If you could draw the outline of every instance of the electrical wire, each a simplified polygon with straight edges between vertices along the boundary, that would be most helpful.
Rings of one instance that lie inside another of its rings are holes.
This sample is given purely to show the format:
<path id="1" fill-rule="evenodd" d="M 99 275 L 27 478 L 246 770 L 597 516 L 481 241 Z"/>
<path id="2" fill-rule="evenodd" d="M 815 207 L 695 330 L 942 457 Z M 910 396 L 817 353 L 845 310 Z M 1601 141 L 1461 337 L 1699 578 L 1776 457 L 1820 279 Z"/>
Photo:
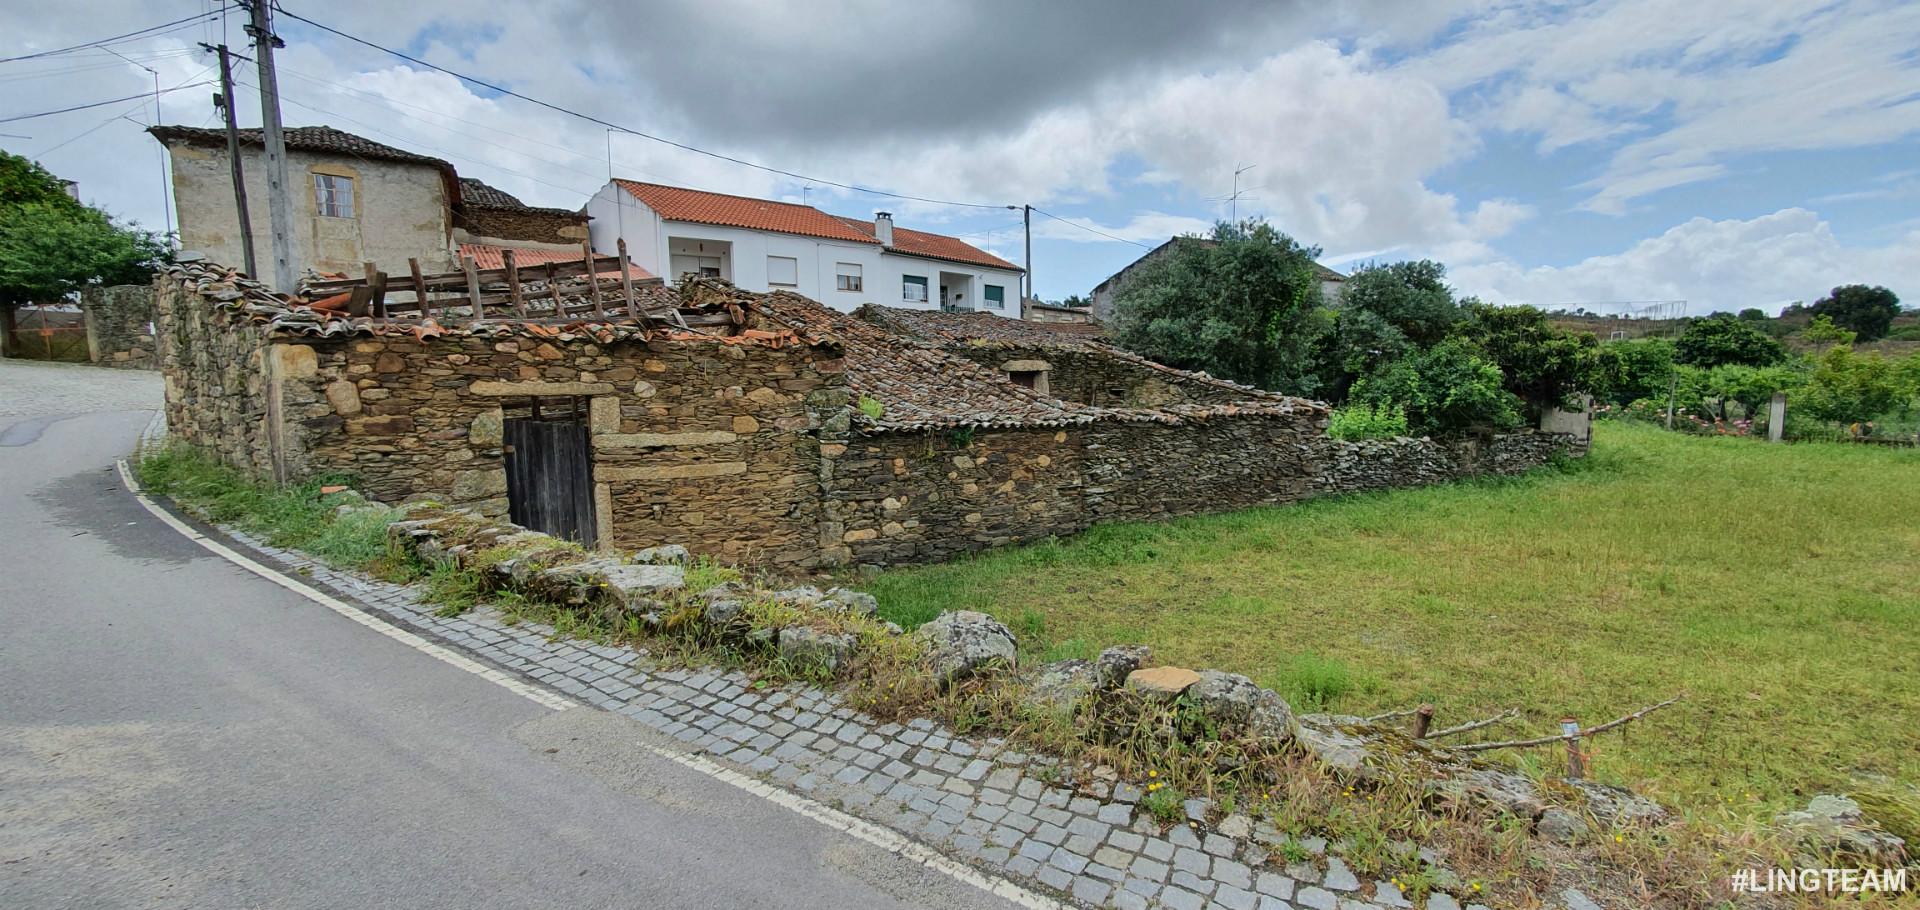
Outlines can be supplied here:
<path id="1" fill-rule="evenodd" d="M 275 9 L 283 15 L 339 37 L 446 74 L 481 87 L 620 132 L 637 136 L 687 151 L 793 179 L 831 186 L 863 194 L 938 205 L 988 209 L 1006 209 L 1008 205 L 936 199 L 874 189 L 812 176 L 766 165 L 648 133 L 513 91 L 509 89 L 426 61 L 339 30 L 284 9 L 276 4 Z"/>
<path id="2" fill-rule="evenodd" d="M 183 89 L 212 84 L 210 81 L 202 81 L 153 92 L 145 92 L 135 95 L 83 104 L 60 109 L 4 118 L 0 118 L 0 123 L 8 123 L 88 109 L 138 99 L 144 100 Z"/>
<path id="3" fill-rule="evenodd" d="M 1054 220 L 1109 239 L 1119 242 L 1132 244 L 1141 248 L 1150 250 L 1154 247 L 1135 241 L 1126 239 L 1052 214 L 1033 206 L 1032 211 Z"/>
<path id="4" fill-rule="evenodd" d="M 213 13 L 203 12 L 195 15 L 108 38 L 78 44 L 58 49 L 39 52 L 0 59 L 0 63 L 7 63 L 63 54 L 141 37 L 151 37 L 149 33 L 196 22 L 201 19 L 211 17 Z"/>

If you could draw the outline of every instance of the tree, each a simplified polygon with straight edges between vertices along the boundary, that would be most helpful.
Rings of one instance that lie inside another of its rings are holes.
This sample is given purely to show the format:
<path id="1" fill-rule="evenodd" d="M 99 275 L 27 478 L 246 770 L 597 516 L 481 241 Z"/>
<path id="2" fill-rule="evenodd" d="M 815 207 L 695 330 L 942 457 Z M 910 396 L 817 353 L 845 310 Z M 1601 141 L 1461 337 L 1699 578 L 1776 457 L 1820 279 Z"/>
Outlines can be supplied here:
<path id="1" fill-rule="evenodd" d="M 1816 344 L 1852 346 L 1857 338 L 1857 333 L 1853 331 L 1837 326 L 1830 315 L 1824 313 L 1814 317 L 1807 327 L 1803 330 L 1803 337 L 1808 341 Z"/>
<path id="2" fill-rule="evenodd" d="M 1612 341 L 1600 346 L 1597 352 L 1593 391 L 1599 400 L 1618 405 L 1627 405 L 1642 399 L 1665 401 L 1669 393 L 1675 366 L 1675 343 L 1670 339 L 1651 337 L 1638 339 Z"/>
<path id="3" fill-rule="evenodd" d="M 1820 299 L 1811 307 L 1810 312 L 1817 317 L 1823 315 L 1829 316 L 1836 325 L 1856 332 L 1860 340 L 1871 342 L 1884 337 L 1888 331 L 1892 321 L 1900 312 L 1899 298 L 1885 287 L 1857 285 L 1835 287 L 1828 296 Z"/>
<path id="4" fill-rule="evenodd" d="M 1748 307 L 1739 311 L 1737 317 L 1743 321 L 1754 322 L 1765 322 L 1769 318 L 1764 310 L 1757 308 Z"/>
<path id="5" fill-rule="evenodd" d="M 1474 345 L 1504 373 L 1506 389 L 1522 399 L 1530 416 L 1537 418 L 1544 410 L 1565 405 L 1572 395 L 1593 388 L 1598 364 L 1597 341 L 1589 332 L 1576 334 L 1552 325 L 1545 313 L 1531 306 L 1496 306 L 1469 300 L 1466 307 L 1469 317 L 1459 326 L 1458 335 Z"/>
<path id="6" fill-rule="evenodd" d="M 1166 253 L 1141 265 L 1116 295 L 1115 340 L 1122 347 L 1171 366 L 1199 370 L 1264 388 L 1303 394 L 1311 391 L 1310 357 L 1312 311 L 1321 291 L 1313 267 L 1318 248 L 1304 247 L 1267 224 L 1251 221 L 1216 225 L 1209 243 L 1175 243 Z"/>
<path id="7" fill-rule="evenodd" d="M 1343 398 L 1353 383 L 1416 348 L 1429 347 L 1443 338 L 1462 315 L 1452 290 L 1444 281 L 1445 267 L 1437 262 L 1423 260 L 1382 265 L 1368 265 L 1355 270 L 1342 285 L 1338 310 L 1333 313 L 1331 329 L 1320 337 L 1316 350 L 1320 394 L 1337 401 Z"/>
<path id="8" fill-rule="evenodd" d="M 1080 295 L 1076 294 L 1067 297 L 1058 304 L 1061 306 L 1071 308 L 1086 308 L 1091 305 L 1090 301 Z"/>
<path id="9" fill-rule="evenodd" d="M 105 213 L 72 200 L 56 178 L 36 164 L 18 156 L 0 153 L 0 344 L 11 346 L 15 312 L 20 305 L 56 302 L 88 285 L 150 282 L 154 269 L 171 256 L 163 239 L 134 226 L 121 226 Z"/>
<path id="10" fill-rule="evenodd" d="M 1454 337 L 1425 350 L 1417 350 L 1383 368 L 1379 373 L 1361 380 L 1353 386 L 1350 402 L 1375 408 L 1404 408 L 1409 428 L 1418 434 L 1439 435 L 1477 426 L 1504 428 L 1520 424 L 1519 400 L 1507 390 L 1500 368 L 1466 341 Z"/>
<path id="11" fill-rule="evenodd" d="M 1860 424 L 1885 414 L 1902 403 L 1903 383 L 1892 365 L 1877 353 L 1862 356 L 1845 346 L 1834 346 L 1820 357 L 1813 372 L 1798 397 L 1797 406 L 1801 412 L 1816 419 L 1848 424 Z"/>
<path id="12" fill-rule="evenodd" d="M 1746 323 L 1729 316 L 1694 320 L 1683 331 L 1676 344 L 1676 362 L 1708 368 L 1728 364 L 1769 366 L 1787 359 L 1787 352 L 1779 342 Z"/>

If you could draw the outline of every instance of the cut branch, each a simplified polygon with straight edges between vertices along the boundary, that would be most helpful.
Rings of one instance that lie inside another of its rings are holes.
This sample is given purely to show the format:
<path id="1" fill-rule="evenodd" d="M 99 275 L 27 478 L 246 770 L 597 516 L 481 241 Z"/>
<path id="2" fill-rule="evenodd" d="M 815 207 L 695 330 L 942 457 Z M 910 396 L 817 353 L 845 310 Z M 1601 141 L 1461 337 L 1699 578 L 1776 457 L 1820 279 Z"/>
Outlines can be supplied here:
<path id="1" fill-rule="evenodd" d="M 1412 715 L 1418 711 L 1418 707 L 1412 708 L 1396 709 L 1379 714 L 1363 718 L 1363 722 L 1369 724 L 1376 724 L 1384 721 Z"/>
<path id="2" fill-rule="evenodd" d="M 1517 718 L 1520 714 L 1520 709 L 1513 708 L 1494 716 L 1458 725 L 1429 733 L 1427 739 L 1434 739 L 1455 735 L 1491 726 Z"/>
<path id="3" fill-rule="evenodd" d="M 1579 738 L 1588 737 L 1617 728 L 1662 708 L 1669 706 L 1681 700 L 1685 696 L 1676 696 L 1667 700 L 1644 708 L 1606 723 L 1569 734 L 1561 734 L 1534 739 L 1470 744 L 1452 747 L 1457 751 L 1474 752 L 1505 748 L 1527 748 L 1569 741 Z"/>

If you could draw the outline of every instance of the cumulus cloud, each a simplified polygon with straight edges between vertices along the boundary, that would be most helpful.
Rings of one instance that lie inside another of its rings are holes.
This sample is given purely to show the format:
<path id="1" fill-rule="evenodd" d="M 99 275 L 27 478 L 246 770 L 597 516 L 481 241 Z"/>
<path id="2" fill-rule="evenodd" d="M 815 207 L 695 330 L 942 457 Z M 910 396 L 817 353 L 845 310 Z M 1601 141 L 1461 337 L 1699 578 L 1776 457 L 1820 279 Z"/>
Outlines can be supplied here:
<path id="1" fill-rule="evenodd" d="M 1503 260 L 1453 269 L 1451 279 L 1463 291 L 1497 303 L 1524 303 L 1550 307 L 1611 302 L 1617 311 L 1621 301 L 1687 300 L 1690 314 L 1755 307 L 1772 310 L 1797 300 L 1810 302 L 1839 284 L 1860 283 L 1886 285 L 1908 299 L 1920 299 L 1920 229 L 1885 247 L 1856 248 L 1843 245 L 1828 222 L 1812 211 L 1791 207 L 1749 220 L 1694 218 L 1614 254 L 1594 256 L 1568 266 L 1527 268 Z"/>

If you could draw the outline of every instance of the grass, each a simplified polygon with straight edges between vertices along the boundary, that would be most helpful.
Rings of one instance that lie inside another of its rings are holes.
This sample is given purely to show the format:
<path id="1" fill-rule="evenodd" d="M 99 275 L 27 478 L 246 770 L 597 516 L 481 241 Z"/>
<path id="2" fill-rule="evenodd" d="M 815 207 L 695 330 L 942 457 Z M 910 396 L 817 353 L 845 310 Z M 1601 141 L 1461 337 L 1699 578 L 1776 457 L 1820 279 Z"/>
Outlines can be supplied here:
<path id="1" fill-rule="evenodd" d="M 1242 671 L 1304 706 L 1364 715 L 1432 701 L 1438 728 L 1519 706 L 1523 721 L 1488 732 L 1495 738 L 1550 732 L 1563 714 L 1594 724 L 1684 691 L 1688 700 L 1594 743 L 1594 773 L 1679 805 L 1760 815 L 1848 783 L 1860 771 L 1920 783 L 1920 541 L 1920 457 L 1908 451 L 1825 444 L 1771 446 L 1751 440 L 1688 437 L 1641 426 L 1602 424 L 1590 458 L 1558 471 L 1179 520 L 1100 527 L 1076 538 L 992 553 L 957 563 L 884 572 L 863 585 L 881 598 L 883 615 L 911 628 L 946 609 L 983 609 L 1017 629 L 1025 658 L 1086 655 L 1109 643 L 1148 642 L 1162 662 Z M 1552 771 L 1558 752 L 1531 752 L 1523 760 Z"/>

